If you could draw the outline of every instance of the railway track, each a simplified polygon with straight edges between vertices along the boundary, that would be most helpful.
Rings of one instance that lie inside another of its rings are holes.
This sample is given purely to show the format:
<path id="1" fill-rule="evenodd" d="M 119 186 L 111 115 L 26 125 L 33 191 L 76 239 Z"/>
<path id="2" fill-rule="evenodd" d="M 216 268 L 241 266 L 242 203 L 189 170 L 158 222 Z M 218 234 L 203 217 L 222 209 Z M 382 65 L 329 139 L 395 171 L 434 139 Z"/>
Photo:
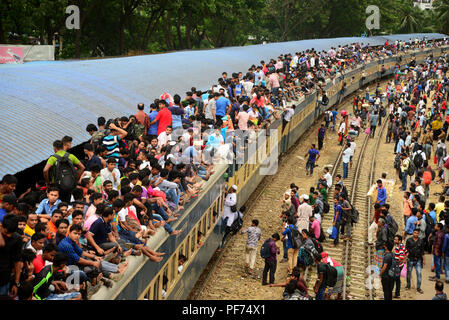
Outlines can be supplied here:
<path id="1" fill-rule="evenodd" d="M 370 139 L 366 134 L 363 140 L 357 139 L 356 143 L 357 145 L 353 160 L 357 159 L 354 163 L 353 169 L 349 169 L 348 176 L 344 183 L 348 191 L 349 201 L 359 211 L 359 222 L 353 225 L 351 231 L 352 239 L 348 241 L 343 241 L 340 239 L 339 243 L 335 248 L 331 244 L 333 239 L 327 239 L 323 244 L 323 249 L 333 258 L 343 264 L 345 272 L 342 298 L 352 300 L 372 300 L 376 294 L 373 290 L 372 286 L 366 285 L 369 274 L 365 271 L 370 269 L 372 258 L 371 248 L 366 245 L 370 218 L 371 216 L 371 199 L 365 196 L 374 180 L 374 168 L 379 142 L 383 135 L 384 128 L 387 122 L 385 118 L 382 127 L 375 139 Z M 305 271 L 304 277 L 308 286 L 309 292 L 313 292 L 313 288 L 316 278 L 316 267 L 309 266 Z M 342 148 L 338 155 L 331 172 L 334 180 L 337 174 L 342 174 L 342 153 L 344 148 Z M 322 227 L 324 231 L 331 227 L 334 213 L 331 208 L 330 212 L 322 217 Z M 334 186 L 329 191 L 329 195 L 328 199 L 330 207 L 333 208 L 333 198 Z M 363 159 L 372 159 L 371 163 Z M 351 180 L 350 184 L 346 183 Z"/>
<path id="2" fill-rule="evenodd" d="M 252 275 L 246 275 L 241 256 L 245 249 L 245 240 L 241 237 L 236 236 L 231 239 L 223 251 L 215 255 L 196 285 L 188 299 L 199 300 L 230 299 L 271 299 L 282 294 L 282 288 L 269 288 L 260 286 L 263 266 L 260 261 L 256 258 L 256 267 Z M 299 141 L 303 141 L 293 147 L 287 158 L 282 161 L 277 175 L 269 178 L 261 183 L 254 193 L 254 197 L 248 203 L 250 208 L 244 218 L 245 224 L 253 218 L 260 218 L 263 237 L 267 237 L 273 233 L 272 220 L 266 220 L 266 215 L 276 215 L 272 218 L 277 219 L 277 213 L 276 209 L 278 200 L 288 187 L 293 178 L 301 180 L 297 184 L 306 188 L 298 173 L 297 161 L 304 153 L 299 151 L 306 140 L 315 140 L 314 134 L 308 133 Z M 326 141 L 326 154 L 322 161 L 330 164 L 334 162 L 338 164 L 341 162 L 341 149 L 334 144 L 335 134 L 330 133 Z M 363 240 L 366 242 L 369 218 L 362 218 L 366 211 L 366 193 L 371 182 L 365 181 L 364 192 L 360 191 L 360 202 L 364 204 L 363 209 L 358 203 L 354 203 L 361 215 L 357 228 L 364 228 Z M 364 261 L 359 263 L 363 268 L 357 272 L 362 283 L 359 287 L 365 289 L 365 267 L 370 264 L 371 255 L 364 246 L 360 252 L 364 253 Z M 330 256 L 341 262 L 343 257 L 342 242 L 339 248 L 333 248 L 328 245 L 333 241 L 328 239 L 323 244 Z M 348 110 L 352 109 L 351 101 L 356 92 L 351 95 L 338 107 L 340 111 L 344 109 Z M 323 217 L 323 230 L 325 230 L 332 224 L 333 210 L 332 211 Z M 316 267 L 306 271 L 310 274 L 308 288 L 312 290 L 316 274 Z M 341 165 L 334 164 L 331 172 L 334 177 L 337 173 L 341 172 Z M 359 146 L 361 139 L 357 140 L 358 145 L 354 159 L 359 156 L 361 147 Z M 354 170 L 350 170 L 347 182 L 354 178 Z M 354 287 L 354 280 L 346 284 L 348 288 Z M 287 267 L 281 264 L 277 266 L 281 271 Z M 369 172 L 369 168 L 365 168 L 360 172 Z M 352 185 L 347 187 L 350 195 Z M 369 292 L 364 299 L 370 298 Z M 332 194 L 333 188 L 328 193 Z M 328 198 L 332 201 L 332 195 Z M 331 209 L 334 203 L 330 203 Z M 365 155 L 366 158 L 373 157 Z"/>

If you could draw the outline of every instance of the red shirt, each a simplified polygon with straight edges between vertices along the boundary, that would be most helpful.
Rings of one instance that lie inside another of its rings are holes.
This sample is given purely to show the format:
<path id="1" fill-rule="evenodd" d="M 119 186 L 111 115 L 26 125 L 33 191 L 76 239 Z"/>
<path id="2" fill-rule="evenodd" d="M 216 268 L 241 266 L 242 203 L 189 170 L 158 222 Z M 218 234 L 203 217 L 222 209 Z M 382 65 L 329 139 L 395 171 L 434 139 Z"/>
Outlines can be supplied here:
<path id="1" fill-rule="evenodd" d="M 42 257 L 42 255 L 37 255 L 35 259 L 33 261 L 34 270 L 34 274 L 37 274 L 45 267 L 45 263 Z"/>
<path id="2" fill-rule="evenodd" d="M 160 121 L 158 123 L 158 131 L 157 135 L 159 136 L 160 134 L 166 130 L 167 126 L 171 126 L 172 124 L 172 115 L 171 111 L 167 108 L 164 108 L 160 110 L 155 119 L 156 121 Z"/>

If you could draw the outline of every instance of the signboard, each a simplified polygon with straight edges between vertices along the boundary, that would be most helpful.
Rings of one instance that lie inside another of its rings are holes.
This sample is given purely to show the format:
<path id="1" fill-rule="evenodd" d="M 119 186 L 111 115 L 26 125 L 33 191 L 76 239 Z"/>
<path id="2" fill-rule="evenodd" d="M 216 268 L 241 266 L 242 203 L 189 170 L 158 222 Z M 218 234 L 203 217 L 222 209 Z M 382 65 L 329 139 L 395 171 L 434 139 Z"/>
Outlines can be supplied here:
<path id="1" fill-rule="evenodd" d="M 5 46 L 0 46 L 0 64 L 22 64 L 23 62 L 23 48 L 19 47 Z"/>

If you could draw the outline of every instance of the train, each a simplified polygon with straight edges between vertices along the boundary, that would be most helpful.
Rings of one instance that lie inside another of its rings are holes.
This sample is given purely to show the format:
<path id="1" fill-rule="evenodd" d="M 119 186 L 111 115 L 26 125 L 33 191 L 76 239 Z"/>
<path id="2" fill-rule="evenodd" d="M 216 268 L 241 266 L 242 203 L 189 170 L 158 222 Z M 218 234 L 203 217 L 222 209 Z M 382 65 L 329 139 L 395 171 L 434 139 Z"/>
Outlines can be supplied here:
<path id="1" fill-rule="evenodd" d="M 124 278 L 115 284 L 113 288 L 101 288 L 99 292 L 93 296 L 91 300 L 184 300 L 188 297 L 205 268 L 221 243 L 225 227 L 221 217 L 223 212 L 225 192 L 229 186 L 237 185 L 238 208 L 245 204 L 265 177 L 270 159 L 276 159 L 285 154 L 320 117 L 324 112 L 337 104 L 339 100 L 351 94 L 364 86 L 381 78 L 393 75 L 397 65 L 403 67 L 413 60 L 418 64 L 423 63 L 430 54 L 435 58 L 449 53 L 449 46 L 433 48 L 425 48 L 375 60 L 337 74 L 333 80 L 328 79 L 324 88 L 329 98 L 328 106 L 317 105 L 318 96 L 316 92 L 304 97 L 296 104 L 295 113 L 290 122 L 283 127 L 282 118 L 274 120 L 268 128 L 271 133 L 266 139 L 266 148 L 262 155 L 250 148 L 245 151 L 245 164 L 220 164 L 215 166 L 215 173 L 205 185 L 204 189 L 172 227 L 183 230 L 177 237 L 170 236 L 161 230 L 147 244 L 156 251 L 168 253 L 160 263 L 151 262 L 145 257 L 129 257 L 130 264 Z M 180 269 L 178 262 L 181 254 L 187 258 Z M 346 85 L 346 91 L 341 90 L 344 81 Z"/>

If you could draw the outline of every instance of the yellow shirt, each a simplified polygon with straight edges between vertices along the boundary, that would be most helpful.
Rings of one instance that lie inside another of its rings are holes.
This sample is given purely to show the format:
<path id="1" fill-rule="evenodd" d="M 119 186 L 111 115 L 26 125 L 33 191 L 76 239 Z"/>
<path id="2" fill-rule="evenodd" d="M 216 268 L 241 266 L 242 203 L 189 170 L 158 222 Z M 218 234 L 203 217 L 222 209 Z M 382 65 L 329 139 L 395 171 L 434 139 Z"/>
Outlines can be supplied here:
<path id="1" fill-rule="evenodd" d="M 444 210 L 444 203 L 439 202 L 441 203 L 436 203 L 435 208 L 435 210 L 438 223 L 439 221 L 439 216 L 442 210 Z"/>
<path id="2" fill-rule="evenodd" d="M 35 231 L 34 229 L 31 229 L 27 224 L 24 230 L 24 234 L 30 237 L 32 237 L 34 235 Z"/>

